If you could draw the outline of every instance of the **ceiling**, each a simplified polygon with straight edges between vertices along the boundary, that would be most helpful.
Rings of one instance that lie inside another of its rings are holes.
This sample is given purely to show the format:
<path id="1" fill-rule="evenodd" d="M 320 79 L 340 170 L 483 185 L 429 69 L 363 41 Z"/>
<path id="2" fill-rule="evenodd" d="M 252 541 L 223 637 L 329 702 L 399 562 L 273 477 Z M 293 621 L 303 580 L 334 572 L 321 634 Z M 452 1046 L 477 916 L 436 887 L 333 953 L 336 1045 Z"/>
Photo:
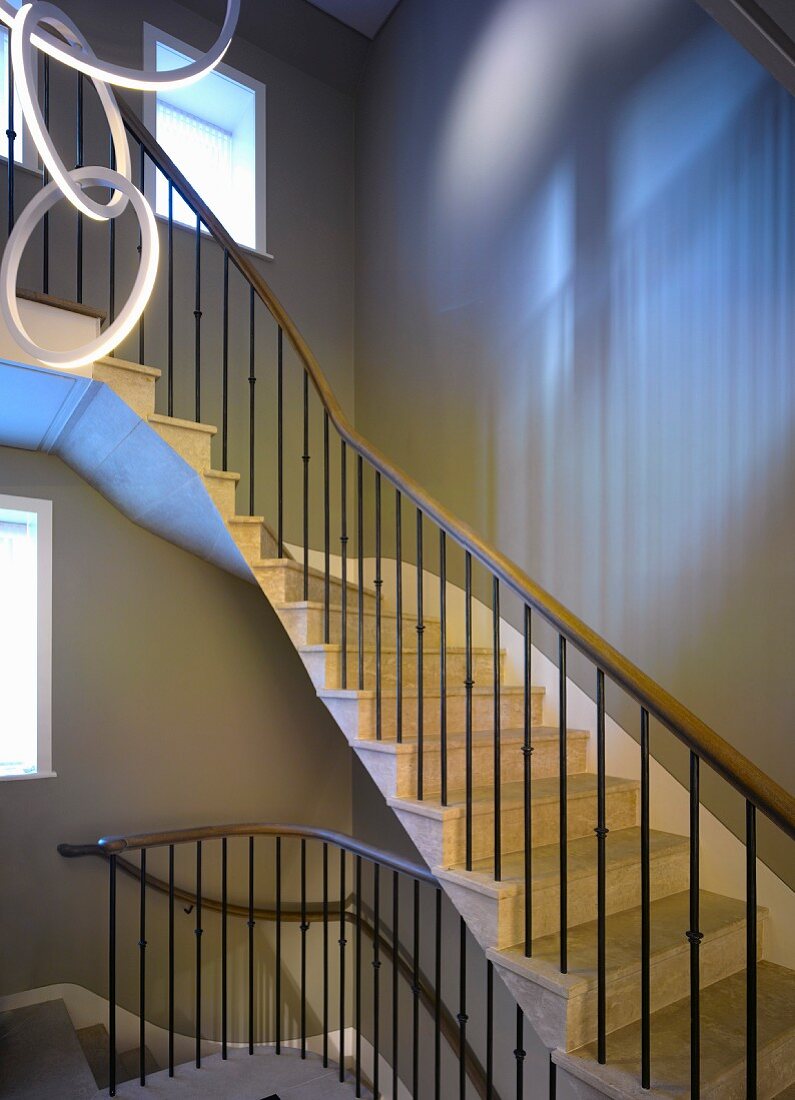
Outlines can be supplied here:
<path id="1" fill-rule="evenodd" d="M 374 38 L 385 21 L 397 5 L 400 0 L 309 0 L 316 6 L 369 38 Z"/>

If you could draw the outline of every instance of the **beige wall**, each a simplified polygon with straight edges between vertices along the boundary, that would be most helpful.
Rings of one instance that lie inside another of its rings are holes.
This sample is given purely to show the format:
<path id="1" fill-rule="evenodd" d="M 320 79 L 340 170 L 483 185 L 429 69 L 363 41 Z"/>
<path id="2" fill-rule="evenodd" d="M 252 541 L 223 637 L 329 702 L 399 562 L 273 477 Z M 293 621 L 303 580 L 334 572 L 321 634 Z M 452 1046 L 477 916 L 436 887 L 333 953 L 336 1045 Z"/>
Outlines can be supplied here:
<path id="1" fill-rule="evenodd" d="M 471 0 L 451 20 L 445 0 L 404 0 L 371 51 L 357 114 L 357 426 L 423 484 L 706 721 L 791 790 L 795 782 L 789 736 L 795 714 L 790 688 L 795 616 L 792 326 L 794 123 L 792 100 L 693 3 L 661 0 L 628 19 L 626 4 L 608 4 L 572 23 L 570 6 L 509 0 Z M 739 827 L 742 800 L 705 780 L 707 796 Z M 654 731 L 653 750 L 679 770 L 664 733 Z M 638 712 L 610 704 L 635 732 Z M 584 687 L 593 690 L 593 669 L 585 669 Z"/>
<path id="2" fill-rule="evenodd" d="M 351 823 L 351 759 L 343 738 L 312 690 L 300 659 L 259 591 L 134 526 L 59 461 L 49 456 L 0 448 L 0 492 L 53 499 L 53 758 L 57 779 L 0 783 L 0 995 L 61 981 L 76 983 L 105 994 L 106 883 L 101 868 L 92 861 L 65 862 L 56 852 L 58 842 L 92 842 L 103 834 L 236 821 L 306 822 L 347 831 Z M 208 853 L 208 893 L 219 896 L 214 856 Z M 119 892 L 129 902 L 135 898 L 125 882 Z"/>

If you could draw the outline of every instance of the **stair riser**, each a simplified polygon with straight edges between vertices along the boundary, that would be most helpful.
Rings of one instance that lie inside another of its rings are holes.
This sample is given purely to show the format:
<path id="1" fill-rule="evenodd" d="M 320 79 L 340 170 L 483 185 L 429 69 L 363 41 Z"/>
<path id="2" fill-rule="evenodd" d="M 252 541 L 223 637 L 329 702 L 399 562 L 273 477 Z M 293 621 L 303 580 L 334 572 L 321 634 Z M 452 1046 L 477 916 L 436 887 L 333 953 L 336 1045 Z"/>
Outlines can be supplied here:
<path id="1" fill-rule="evenodd" d="M 118 368 L 100 361 L 93 365 L 93 378 L 108 385 L 140 418 L 145 419 L 155 412 L 155 376 L 142 374 L 122 368 Z"/>
<path id="2" fill-rule="evenodd" d="M 238 547 L 246 560 L 249 562 L 278 557 L 277 543 L 263 523 L 244 523 L 229 522 L 229 529 Z"/>
<path id="3" fill-rule="evenodd" d="M 308 578 L 308 595 L 304 595 L 303 572 L 293 564 L 289 567 L 254 567 L 254 572 L 261 587 L 271 601 L 277 603 L 301 602 L 306 599 L 312 602 L 325 602 L 325 578 L 310 574 Z M 332 579 L 329 590 L 329 599 L 332 606 L 341 608 L 342 596 L 342 583 Z M 349 641 L 352 636 L 350 632 L 350 617 L 353 608 L 358 608 L 358 591 L 349 585 L 347 596 L 347 615 L 349 622 Z M 364 593 L 365 608 L 374 612 L 376 602 L 373 594 Z"/>
<path id="4" fill-rule="evenodd" d="M 376 699 L 322 697 L 324 702 L 349 740 L 376 738 Z M 500 697 L 501 725 L 507 729 L 516 729 L 522 725 L 524 718 L 524 698 L 522 692 L 503 692 Z M 447 728 L 449 733 L 463 733 L 466 728 L 466 706 L 463 694 L 447 696 Z M 494 703 L 490 695 L 482 694 L 474 697 L 472 703 L 472 729 L 488 728 L 493 723 Z M 430 695 L 424 700 L 423 715 L 424 733 L 438 734 L 440 727 L 440 704 L 438 695 Z M 382 737 L 386 740 L 395 740 L 397 727 L 396 699 L 392 697 L 382 700 Z M 408 695 L 403 697 L 402 720 L 402 732 L 404 736 L 417 736 L 417 698 Z M 534 692 L 532 699 L 532 721 L 534 725 L 541 725 L 543 693 Z M 355 683 L 355 672 L 348 685 Z"/>
<path id="5" fill-rule="evenodd" d="M 212 436 L 207 432 L 176 425 L 166 424 L 158 422 L 151 425 L 164 441 L 198 472 L 202 473 L 211 467 L 211 444 Z"/>
<path id="6" fill-rule="evenodd" d="M 297 646 L 325 644 L 323 608 L 279 607 L 279 616 L 293 643 Z M 330 644 L 341 645 L 341 611 L 332 607 L 329 618 Z M 376 617 L 374 611 L 368 614 L 365 609 L 364 622 L 364 637 L 366 647 L 375 647 L 376 631 Z M 425 622 L 425 644 L 428 649 L 439 646 L 440 626 L 438 622 Z M 395 618 L 382 614 L 382 642 L 395 638 Z M 358 638 L 358 613 L 349 608 L 347 625 L 348 639 Z M 404 632 L 414 633 L 416 620 L 404 617 Z"/>
<path id="7" fill-rule="evenodd" d="M 228 519 L 235 515 L 235 491 L 237 483 L 233 480 L 214 477 L 205 477 L 205 485 L 216 507 L 223 518 Z"/>
<path id="8" fill-rule="evenodd" d="M 340 652 L 312 652 L 301 654 L 315 687 L 334 689 L 340 688 L 342 684 L 341 666 L 343 657 Z M 439 653 L 428 646 L 423 654 L 422 671 L 424 685 L 438 685 L 440 681 L 440 664 Z M 466 673 L 466 655 L 460 652 L 448 653 L 446 659 L 447 684 L 454 685 L 463 684 Z M 383 690 L 395 690 L 397 682 L 397 652 L 382 652 L 381 665 L 381 682 Z M 416 688 L 418 665 L 416 648 L 404 650 L 401 673 L 404 688 Z M 493 657 L 487 653 L 475 653 L 473 657 L 473 677 L 476 683 L 488 683 L 493 675 Z M 364 656 L 364 690 L 374 690 L 376 685 L 376 654 L 368 651 Z M 348 650 L 347 661 L 348 681 L 358 683 L 358 651 Z"/>
<path id="9" fill-rule="evenodd" d="M 466 815 L 447 815 L 441 820 L 417 813 L 393 803 L 397 816 L 429 865 L 433 867 L 460 866 L 466 859 Z M 560 824 L 558 800 L 534 804 L 532 815 L 532 841 L 533 848 L 558 842 Z M 595 794 L 583 797 L 569 798 L 567 810 L 567 835 L 571 839 L 592 835 L 597 817 L 597 800 Z M 607 800 L 607 826 L 614 830 L 631 827 L 637 824 L 638 806 L 637 789 L 610 791 Z M 503 806 L 501 817 L 502 852 L 519 852 L 524 846 L 524 811 L 521 805 Z M 473 859 L 490 858 L 494 851 L 494 811 L 473 815 L 472 828 Z"/>
<path id="10" fill-rule="evenodd" d="M 485 947 L 505 948 L 521 942 L 524 935 L 524 896 L 520 893 L 497 896 L 486 895 L 463 884 L 444 879 L 444 888 L 478 940 Z M 688 854 L 686 847 L 653 859 L 651 865 L 651 900 L 687 889 L 689 880 Z M 606 876 L 606 905 L 608 914 L 640 905 L 640 866 L 639 861 L 609 869 Z M 596 919 L 596 873 L 568 881 L 568 925 L 572 927 Z M 533 935 L 538 937 L 556 932 L 559 927 L 559 889 L 557 882 L 548 885 L 536 883 L 533 890 Z"/>
<path id="11" fill-rule="evenodd" d="M 501 964 L 495 956 L 495 966 L 544 1044 L 553 1049 L 573 1050 L 597 1039 L 597 991 L 595 987 L 567 998 Z M 746 928 L 743 922 L 726 932 L 704 938 L 700 950 L 700 983 L 703 988 L 744 968 L 746 957 Z M 651 960 L 651 1012 L 655 1011 L 688 996 L 690 989 L 690 950 L 683 931 L 681 947 L 673 954 Z M 639 1019 L 641 998 L 640 970 L 608 982 L 606 992 L 606 1024 L 608 1034 Z M 758 957 L 762 959 L 764 918 L 760 918 L 758 940 Z"/>
<path id="12" fill-rule="evenodd" d="M 370 749 L 365 745 L 356 745 L 357 752 L 384 795 L 388 797 L 417 798 L 418 755 L 416 751 L 394 755 Z M 426 740 L 423 755 L 423 787 L 426 797 L 438 797 L 441 787 L 441 755 L 436 736 L 429 745 Z M 559 764 L 559 746 L 553 739 L 545 739 L 535 745 L 532 760 L 532 774 L 535 779 L 557 775 Z M 503 745 L 501 756 L 501 773 L 503 782 L 522 780 L 524 772 L 524 759 L 520 744 L 514 741 Z M 462 788 L 465 782 L 466 755 L 460 740 L 448 747 L 447 759 L 448 789 Z M 473 771 L 481 784 L 491 784 L 493 775 L 493 750 L 492 745 L 478 741 L 473 749 Z M 586 771 L 587 744 L 585 738 L 568 741 L 567 753 L 569 775 Z"/>

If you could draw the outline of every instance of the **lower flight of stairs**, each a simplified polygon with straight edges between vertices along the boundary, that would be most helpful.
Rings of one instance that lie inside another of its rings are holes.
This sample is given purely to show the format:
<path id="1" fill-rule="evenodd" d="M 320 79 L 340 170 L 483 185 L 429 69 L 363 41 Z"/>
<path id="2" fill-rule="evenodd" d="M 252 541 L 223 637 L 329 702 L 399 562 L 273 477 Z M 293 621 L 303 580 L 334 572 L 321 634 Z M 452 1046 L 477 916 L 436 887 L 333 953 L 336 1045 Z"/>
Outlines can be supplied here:
<path id="1" fill-rule="evenodd" d="M 567 751 L 569 968 L 562 975 L 557 964 L 560 891 L 558 833 L 559 807 L 559 730 L 542 726 L 543 689 L 532 690 L 532 956 L 524 955 L 526 861 L 523 822 L 523 686 L 500 683 L 503 871 L 498 882 L 494 876 L 493 690 L 491 649 L 474 651 L 473 705 L 474 745 L 473 866 L 465 867 L 464 733 L 465 727 L 464 650 L 453 643 L 447 652 L 448 800 L 440 802 L 441 770 L 438 621 L 425 619 L 423 693 L 417 695 L 416 620 L 404 615 L 401 707 L 395 689 L 398 654 L 395 615 L 382 609 L 383 674 L 379 721 L 374 675 L 377 592 L 370 588 L 362 592 L 363 690 L 358 690 L 358 588 L 347 582 L 347 648 L 343 688 L 341 579 L 331 579 L 330 644 L 324 644 L 324 576 L 310 569 L 306 592 L 302 564 L 276 556 L 276 540 L 262 517 L 238 517 L 233 510 L 237 476 L 211 470 L 212 428 L 153 415 L 155 372 L 106 359 L 104 380 L 200 473 L 231 534 L 300 653 L 318 693 L 420 851 L 558 1063 L 583 1096 L 641 1096 L 638 1080 L 640 993 L 640 871 L 639 794 L 636 782 L 607 777 L 607 1066 L 598 1066 L 593 1043 L 596 1037 L 596 784 L 587 767 L 588 731 L 568 730 Z M 688 1095 L 689 945 L 687 939 L 688 840 L 685 836 L 651 831 L 652 1005 L 653 1095 Z M 733 899 L 701 892 L 701 968 L 703 1035 L 702 1096 L 743 1096 L 745 949 L 744 905 Z M 760 1097 L 775 1097 L 795 1082 L 795 988 L 792 971 L 763 962 L 759 974 L 759 1033 Z M 423 799 L 417 799 L 419 707 L 423 731 Z M 765 910 L 759 909 L 759 958 L 764 960 Z"/>

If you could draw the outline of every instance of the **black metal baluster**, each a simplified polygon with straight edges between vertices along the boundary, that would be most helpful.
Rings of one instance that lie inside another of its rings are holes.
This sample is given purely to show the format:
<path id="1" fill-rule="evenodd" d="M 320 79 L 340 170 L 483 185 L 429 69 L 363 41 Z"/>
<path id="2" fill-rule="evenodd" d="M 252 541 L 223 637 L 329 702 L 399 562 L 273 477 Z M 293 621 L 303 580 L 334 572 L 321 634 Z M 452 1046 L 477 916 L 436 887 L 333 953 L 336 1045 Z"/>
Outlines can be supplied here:
<path id="1" fill-rule="evenodd" d="M 487 960 L 486 970 L 487 976 L 486 1005 L 486 1100 L 492 1100 L 493 1094 L 494 1054 L 494 1042 L 493 965 L 491 961 Z"/>
<path id="2" fill-rule="evenodd" d="M 756 1100 L 758 1087 L 757 1078 L 758 1043 L 757 1032 L 757 934 L 756 827 L 756 807 L 750 802 L 746 800 L 746 1095 L 749 1100 Z"/>
<path id="3" fill-rule="evenodd" d="M 255 308 L 256 297 L 253 285 L 250 289 L 249 332 L 249 483 L 249 515 L 254 517 L 255 511 L 255 431 L 256 423 L 255 417 L 256 355 Z"/>
<path id="4" fill-rule="evenodd" d="M 420 926 L 419 881 L 415 879 L 413 883 L 413 957 L 412 980 L 412 1046 L 413 1054 L 412 1065 L 413 1097 L 419 1097 L 419 1065 L 420 1059 L 419 1038 L 420 978 L 419 960 L 420 952 Z"/>
<path id="5" fill-rule="evenodd" d="M 300 900 L 301 914 L 300 931 L 301 935 L 300 962 L 301 972 L 300 1013 L 301 1041 L 301 1058 L 306 1059 L 306 937 L 309 927 L 307 920 L 306 903 L 306 840 L 301 838 L 300 890 Z"/>
<path id="6" fill-rule="evenodd" d="M 174 353 L 174 265 L 173 232 L 174 228 L 173 219 L 173 185 L 169 179 L 168 186 L 168 217 L 167 230 L 168 252 L 167 285 L 167 408 L 168 416 L 173 416 L 174 400 L 174 380 L 173 375 Z"/>
<path id="7" fill-rule="evenodd" d="M 197 1069 L 201 1067 L 201 1014 L 202 1002 L 201 995 L 202 983 L 201 979 L 202 957 L 202 937 L 203 931 L 201 923 L 202 909 L 202 842 L 198 840 L 196 850 L 196 920 L 194 932 L 195 936 L 195 956 L 196 972 L 195 995 L 195 1063 Z"/>
<path id="8" fill-rule="evenodd" d="M 605 1064 L 606 1058 L 606 853 L 606 838 L 608 831 L 606 825 L 605 756 L 605 683 L 603 670 L 597 669 L 596 697 L 597 713 L 597 825 L 594 831 L 597 839 L 597 1059 L 600 1064 Z"/>
<path id="9" fill-rule="evenodd" d="M 49 294 L 49 211 L 43 215 L 42 290 L 44 294 Z M 45 128 L 49 132 L 50 114 L 50 57 L 45 53 L 43 61 L 43 113 Z M 50 180 L 49 171 L 43 163 L 42 168 L 42 187 L 46 187 Z M 111 138 L 111 149 L 113 149 L 113 143 Z M 111 227 L 115 224 L 111 220 Z M 114 167 L 113 161 L 110 167 Z M 111 315 L 110 320 L 114 320 Z"/>
<path id="10" fill-rule="evenodd" d="M 525 604 L 524 613 L 524 734 L 522 750 L 523 754 L 524 866 L 524 884 L 525 902 L 524 925 L 524 953 L 527 958 L 532 956 L 533 919 L 532 912 L 532 724 L 532 635 L 531 608 Z"/>
<path id="11" fill-rule="evenodd" d="M 559 817 L 560 933 L 560 969 L 562 973 L 567 973 L 568 905 L 568 887 L 567 868 L 568 864 L 567 807 L 567 713 L 566 640 L 559 634 Z"/>
<path id="12" fill-rule="evenodd" d="M 360 691 L 364 690 L 365 683 L 364 666 L 364 576 L 363 531 L 364 524 L 363 513 L 363 461 L 360 454 L 357 458 L 357 541 L 358 563 L 358 687 Z"/>
<path id="13" fill-rule="evenodd" d="M 330 490 L 329 419 L 328 412 L 324 410 L 324 644 L 329 645 L 331 636 L 330 625 Z"/>
<path id="14" fill-rule="evenodd" d="M 76 116 L 76 167 L 81 167 L 83 163 L 84 147 L 84 76 L 79 70 L 76 74 L 76 99 L 77 103 Z M 83 269 L 84 253 L 83 246 L 84 224 L 84 215 L 78 211 L 77 216 L 76 251 L 76 301 L 81 304 L 83 300 Z"/>
<path id="15" fill-rule="evenodd" d="M 198 424 L 201 419 L 201 322 L 202 318 L 201 299 L 201 219 L 197 213 L 196 221 L 195 242 L 195 291 L 194 316 L 194 362 L 195 420 Z"/>
<path id="16" fill-rule="evenodd" d="M 342 1083 L 345 1078 L 345 952 L 347 941 L 345 933 L 346 891 L 346 854 L 344 849 L 340 849 L 339 929 L 339 1030 L 340 1040 L 339 1063 L 339 1079 Z"/>
<path id="17" fill-rule="evenodd" d="M 500 675 L 501 665 L 500 642 L 500 600 L 499 581 L 496 575 L 493 579 L 493 689 L 494 693 L 493 736 L 494 804 L 494 879 L 499 882 L 502 877 L 501 767 L 501 710 Z"/>
<path id="18" fill-rule="evenodd" d="M 115 320 L 115 285 L 116 263 L 116 219 L 111 219 L 109 230 L 109 292 L 108 315 L 109 325 Z M 45 275 L 45 294 L 49 290 L 49 226 L 48 215 L 45 215 L 45 251 L 44 255 Z M 116 160 L 112 134 L 110 140 L 109 161 L 112 169 L 116 169 Z M 50 60 L 45 56 L 45 66 Z M 112 350 L 111 355 L 116 353 Z"/>
<path id="19" fill-rule="evenodd" d="M 447 619 L 446 568 L 446 532 L 440 529 L 439 564 L 440 606 L 440 784 L 441 790 L 440 797 L 442 806 L 446 806 L 448 801 L 447 716 L 447 677 L 446 654 Z"/>
<path id="20" fill-rule="evenodd" d="M 524 1092 L 524 1061 L 526 1057 L 526 1051 L 524 1048 L 524 1015 L 521 1008 L 518 1004 L 516 1007 L 516 1047 L 513 1052 L 516 1062 L 516 1100 L 522 1100 Z"/>
<path id="21" fill-rule="evenodd" d="M 328 1046 L 328 1014 L 329 1000 L 328 996 L 329 976 L 329 947 L 328 932 L 329 918 L 328 895 L 328 844 L 324 842 L 322 848 L 323 857 L 322 868 L 323 900 L 323 947 L 322 970 L 322 1013 L 323 1035 L 323 1067 L 327 1068 L 329 1055 Z"/>
<path id="22" fill-rule="evenodd" d="M 554 1062 L 552 1053 L 550 1053 L 549 1060 L 549 1100 L 556 1100 L 557 1090 L 557 1067 L 555 1062 Z"/>
<path id="23" fill-rule="evenodd" d="M 277 340 L 277 526 L 278 558 L 284 557 L 283 492 L 283 445 L 284 441 L 283 418 L 283 330 L 279 325 Z"/>
<path id="24" fill-rule="evenodd" d="M 281 837 L 276 836 L 275 860 L 276 898 L 276 950 L 274 995 L 275 1001 L 275 1050 L 277 1055 L 281 1055 L 281 1032 L 282 1010 L 281 985 L 282 955 L 282 879 L 281 856 Z"/>
<path id="25" fill-rule="evenodd" d="M 465 760 L 466 814 L 465 827 L 466 869 L 471 871 L 473 862 L 473 814 L 472 809 L 473 787 L 473 744 L 472 711 L 473 672 L 472 663 L 472 562 L 471 553 L 467 551 L 465 557 L 465 648 L 466 656 L 465 689 L 466 693 L 465 706 Z"/>
<path id="26" fill-rule="evenodd" d="M 221 889 L 221 985 L 222 1047 L 222 1060 L 227 1060 L 228 999 L 228 959 L 227 955 L 228 947 L 228 899 L 227 895 L 228 881 L 228 863 L 227 838 L 223 837 L 221 842 L 222 850 Z"/>
<path id="27" fill-rule="evenodd" d="M 382 564 L 381 499 L 381 472 L 375 471 L 375 551 L 376 555 L 375 572 L 376 605 L 375 612 L 376 680 L 376 740 L 382 740 L 382 618 L 381 597 L 383 581 L 381 568 Z"/>
<path id="28" fill-rule="evenodd" d="M 402 554 L 402 497 L 400 491 L 396 491 L 395 505 L 396 539 L 396 641 L 397 648 L 396 657 L 396 741 L 402 744 L 403 736 L 403 649 L 402 645 L 403 633 L 402 613 L 403 609 Z"/>
<path id="29" fill-rule="evenodd" d="M 380 951 L 381 924 L 380 917 L 380 864 L 374 863 L 373 897 L 374 926 L 373 947 L 373 1089 L 373 1097 L 378 1100 L 379 1095 L 379 1070 L 380 1014 L 380 970 L 381 966 Z"/>
<path id="30" fill-rule="evenodd" d="M 340 537 L 341 549 L 341 641 L 340 664 L 340 685 L 341 689 L 347 689 L 347 545 L 348 541 L 347 526 L 347 452 L 346 445 L 343 439 L 341 443 L 341 533 Z"/>
<path id="31" fill-rule="evenodd" d="M 459 1011 L 457 1015 L 459 1026 L 459 1092 L 460 1100 L 466 1100 L 466 1035 L 468 1016 L 466 1010 L 467 1005 L 466 996 L 467 991 L 466 984 L 466 925 L 462 916 L 459 927 Z"/>
<path id="32" fill-rule="evenodd" d="M 113 853 L 109 859 L 109 939 L 108 956 L 109 978 L 108 982 L 109 994 L 109 1014 L 108 1023 L 109 1045 L 109 1096 L 116 1096 L 116 880 L 117 858 Z"/>
<path id="33" fill-rule="evenodd" d="M 225 473 L 228 468 L 228 361 L 229 339 L 229 255 L 228 250 L 224 249 L 223 272 L 223 302 L 222 325 L 222 376 L 221 383 L 222 405 L 222 469 Z"/>
<path id="34" fill-rule="evenodd" d="M 398 871 L 393 871 L 392 945 L 393 949 L 392 984 L 392 1097 L 398 1097 L 399 1027 L 399 986 L 398 982 L 399 972 L 399 878 Z"/>
<path id="35" fill-rule="evenodd" d="M 145 308 L 141 313 L 138 323 L 138 341 L 139 347 L 138 351 L 139 361 L 142 366 L 145 362 Z M 146 152 L 142 143 L 139 143 L 140 155 L 140 174 L 139 187 L 142 194 L 145 194 L 145 178 Z M 143 248 L 142 231 L 139 231 L 139 242 L 137 248 L 140 258 Z M 82 262 L 80 268 L 82 279 Z"/>
<path id="36" fill-rule="evenodd" d="M 700 907 L 699 902 L 700 877 L 699 858 L 700 847 L 699 842 L 699 757 L 691 751 L 690 758 L 690 927 L 687 933 L 690 949 L 690 995 L 691 1085 L 691 1097 L 695 1100 L 700 1096 L 700 966 L 699 949 L 703 935 L 699 928 Z"/>
<path id="37" fill-rule="evenodd" d="M 6 135 L 7 139 L 8 204 L 8 231 L 9 237 L 13 229 L 15 221 L 15 142 L 17 134 L 14 127 L 15 111 L 15 95 L 13 69 L 11 59 L 11 44 L 9 31 L 7 43 L 8 73 L 7 79 L 8 87 L 8 111 Z"/>
<path id="38" fill-rule="evenodd" d="M 441 1100 L 441 1009 L 442 961 L 442 890 L 437 887 L 435 897 L 435 985 L 434 1008 L 434 1100 Z"/>
<path id="39" fill-rule="evenodd" d="M 649 715 L 647 709 L 641 708 L 641 806 L 640 815 L 641 837 L 641 1083 L 643 1088 L 650 1088 L 650 966 L 651 932 L 650 907 L 651 899 L 650 872 L 650 781 L 649 770 L 650 748 Z"/>
<path id="40" fill-rule="evenodd" d="M 362 1067 L 361 1063 L 362 1015 L 362 989 L 361 966 L 362 940 L 362 922 L 361 903 L 362 881 L 362 864 L 361 857 L 357 855 L 355 866 L 356 897 L 355 910 L 356 929 L 355 948 L 355 1091 L 357 1098 L 361 1096 Z"/>
<path id="41" fill-rule="evenodd" d="M 169 883 L 168 898 L 168 1073 L 169 1077 L 174 1077 L 174 1033 L 175 1011 L 175 901 L 174 860 L 175 852 L 174 845 L 170 843 L 168 853 Z"/>
<path id="42" fill-rule="evenodd" d="M 146 1039 L 145 1033 L 146 1027 L 146 911 L 146 877 L 147 855 L 146 849 L 141 850 L 141 872 L 139 896 L 139 938 L 138 942 L 139 952 L 139 1078 L 141 1087 L 145 1085 L 146 1073 L 145 1059 Z"/>
<path id="43" fill-rule="evenodd" d="M 309 596 L 309 465 L 310 461 L 309 444 L 309 381 L 308 370 L 303 372 L 303 447 L 302 462 L 303 486 L 303 600 L 308 602 Z"/>
<path id="44" fill-rule="evenodd" d="M 424 605 L 423 548 L 423 516 L 421 510 L 417 508 L 417 626 L 417 667 L 416 672 L 417 694 L 417 742 L 418 746 L 417 765 L 417 799 L 422 800 L 424 796 L 424 728 L 423 671 L 424 649 Z"/>
<path id="45" fill-rule="evenodd" d="M 254 837 L 250 835 L 248 850 L 248 918 L 247 922 L 248 936 L 248 1047 L 249 1056 L 254 1054 L 254 1014 L 255 1010 L 254 1001 L 254 936 L 255 922 L 254 915 L 255 851 Z"/>

